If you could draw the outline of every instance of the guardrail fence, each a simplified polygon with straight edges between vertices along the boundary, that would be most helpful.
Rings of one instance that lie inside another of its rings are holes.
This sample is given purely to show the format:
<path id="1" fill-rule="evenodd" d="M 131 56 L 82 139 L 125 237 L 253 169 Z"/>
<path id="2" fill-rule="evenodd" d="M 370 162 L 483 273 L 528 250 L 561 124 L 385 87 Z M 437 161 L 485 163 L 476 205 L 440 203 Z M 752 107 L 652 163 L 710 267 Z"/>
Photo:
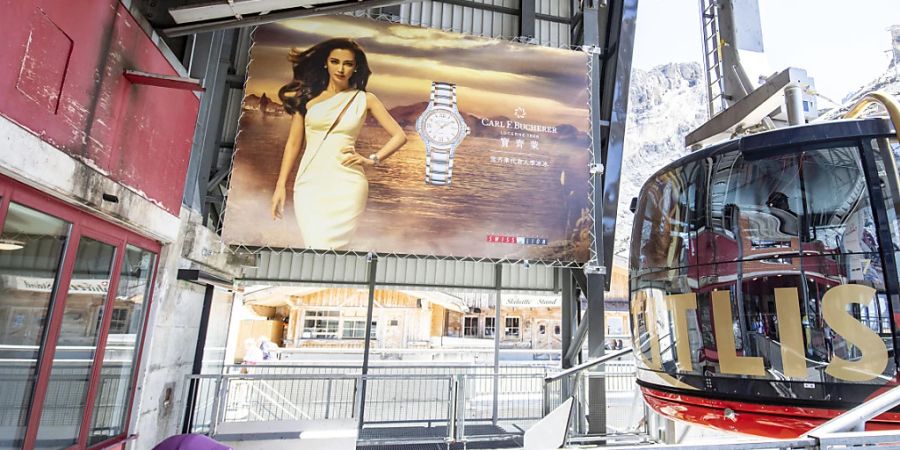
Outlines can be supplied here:
<path id="1" fill-rule="evenodd" d="M 356 420 L 359 425 L 359 445 L 445 444 L 508 439 L 511 447 L 522 446 L 521 435 L 535 422 L 570 396 L 576 400 L 575 417 L 570 423 L 569 442 L 587 442 L 598 437 L 585 434 L 589 378 L 603 378 L 607 394 L 608 434 L 603 436 L 606 443 L 617 442 L 622 450 L 672 449 L 683 450 L 710 450 L 723 448 L 723 442 L 668 445 L 646 443 L 648 421 L 644 415 L 645 409 L 635 390 L 634 366 L 625 349 L 558 373 L 548 374 L 549 368 L 536 366 L 503 367 L 495 373 L 493 367 L 471 366 L 374 366 L 370 375 L 359 375 L 359 366 L 271 365 L 224 367 L 224 374 L 189 376 L 194 396 L 188 399 L 188 413 L 184 431 L 214 434 L 221 423 L 290 420 Z M 735 450 L 788 449 L 826 450 L 868 447 L 900 448 L 900 431 L 866 432 L 858 431 L 865 422 L 900 403 L 900 388 L 895 388 L 843 414 L 798 439 L 762 439 L 727 442 L 727 448 Z M 628 441 L 644 445 L 621 446 Z M 359 397 L 365 391 L 365 400 Z"/>
<path id="2" fill-rule="evenodd" d="M 360 409 L 364 410 L 359 436 L 360 444 L 443 443 L 500 440 L 518 440 L 527 428 L 544 416 L 550 402 L 558 402 L 560 392 L 545 380 L 553 369 L 547 366 L 516 365 L 504 366 L 495 374 L 492 366 L 423 366 L 395 365 L 372 366 L 368 375 L 359 375 L 359 366 L 347 365 L 330 366 L 320 365 L 261 364 L 253 366 L 227 366 L 223 374 L 190 376 L 189 381 L 194 387 L 195 397 L 186 400 L 190 413 L 184 431 L 215 434 L 217 425 L 226 422 L 298 420 L 358 419 Z M 605 374 L 607 391 L 629 398 L 634 392 L 634 366 L 629 362 L 616 362 Z M 362 383 L 366 383 L 364 409 L 359 398 Z"/>

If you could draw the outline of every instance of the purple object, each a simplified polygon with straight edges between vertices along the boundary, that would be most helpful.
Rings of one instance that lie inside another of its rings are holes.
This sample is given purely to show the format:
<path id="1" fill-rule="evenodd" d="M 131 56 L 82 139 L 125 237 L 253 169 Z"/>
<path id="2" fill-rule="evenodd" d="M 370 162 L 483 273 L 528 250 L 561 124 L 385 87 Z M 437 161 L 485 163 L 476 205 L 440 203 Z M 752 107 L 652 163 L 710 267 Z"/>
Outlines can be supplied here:
<path id="1" fill-rule="evenodd" d="M 184 434 L 170 437 L 158 444 L 153 450 L 232 450 L 231 447 L 226 446 L 206 436 L 197 434 Z"/>

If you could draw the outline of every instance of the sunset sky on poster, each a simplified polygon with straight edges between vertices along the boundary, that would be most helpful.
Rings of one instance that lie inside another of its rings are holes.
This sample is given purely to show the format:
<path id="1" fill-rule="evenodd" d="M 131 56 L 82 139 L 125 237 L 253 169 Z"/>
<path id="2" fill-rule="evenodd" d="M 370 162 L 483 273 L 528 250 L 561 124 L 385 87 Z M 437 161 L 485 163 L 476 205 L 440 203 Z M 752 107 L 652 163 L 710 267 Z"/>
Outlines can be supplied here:
<path id="1" fill-rule="evenodd" d="M 474 110 L 486 116 L 510 116 L 509 105 L 521 105 L 527 110 L 540 110 L 543 117 L 556 117 L 557 123 L 582 124 L 589 94 L 584 90 L 588 58 L 572 58 L 572 52 L 544 47 L 530 46 L 436 30 L 342 16 L 327 16 L 276 23 L 258 29 L 254 35 L 253 61 L 246 93 L 277 98 L 277 90 L 291 79 L 291 67 L 286 54 L 291 47 L 305 48 L 334 37 L 351 37 L 365 49 L 373 73 L 368 86 L 388 108 L 415 103 L 428 98 L 430 91 L 430 80 L 438 73 L 444 81 L 457 84 L 461 110 Z M 581 96 L 584 107 L 574 108 L 572 98 Z M 511 70 L 518 66 L 523 70 Z"/>

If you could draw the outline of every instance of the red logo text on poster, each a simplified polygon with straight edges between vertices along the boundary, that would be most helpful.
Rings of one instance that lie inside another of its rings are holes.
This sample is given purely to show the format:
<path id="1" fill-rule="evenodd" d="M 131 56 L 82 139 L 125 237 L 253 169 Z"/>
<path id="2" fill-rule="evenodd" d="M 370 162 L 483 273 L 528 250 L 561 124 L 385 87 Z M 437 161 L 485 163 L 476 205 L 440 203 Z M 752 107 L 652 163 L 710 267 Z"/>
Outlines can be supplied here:
<path id="1" fill-rule="evenodd" d="M 487 242 L 492 243 L 530 245 L 548 245 L 548 239 L 537 237 L 529 237 L 505 235 L 488 234 L 486 238 Z"/>

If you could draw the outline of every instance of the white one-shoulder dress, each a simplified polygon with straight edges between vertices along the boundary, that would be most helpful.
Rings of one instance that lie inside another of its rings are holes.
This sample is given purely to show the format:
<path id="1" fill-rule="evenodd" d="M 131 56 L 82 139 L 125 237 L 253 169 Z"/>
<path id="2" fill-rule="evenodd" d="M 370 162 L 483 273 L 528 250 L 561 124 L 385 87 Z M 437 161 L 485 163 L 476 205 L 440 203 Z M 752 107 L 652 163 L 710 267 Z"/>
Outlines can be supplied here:
<path id="1" fill-rule="evenodd" d="M 341 149 L 354 146 L 365 119 L 367 107 L 365 92 L 350 89 L 339 93 L 308 108 L 305 118 L 305 151 L 301 159 L 294 185 L 293 194 L 294 211 L 304 245 L 309 248 L 343 250 L 349 246 L 361 216 L 365 209 L 368 196 L 368 181 L 362 167 L 358 165 L 346 167 L 340 163 L 346 158 Z"/>

